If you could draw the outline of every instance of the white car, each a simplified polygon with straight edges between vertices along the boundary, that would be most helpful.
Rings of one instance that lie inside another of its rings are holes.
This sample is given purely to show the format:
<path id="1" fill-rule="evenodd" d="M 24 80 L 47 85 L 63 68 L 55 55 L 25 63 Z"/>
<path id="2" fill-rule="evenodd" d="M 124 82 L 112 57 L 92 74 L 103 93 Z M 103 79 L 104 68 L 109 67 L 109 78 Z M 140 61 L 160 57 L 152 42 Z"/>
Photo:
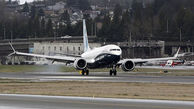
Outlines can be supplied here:
<path id="1" fill-rule="evenodd" d="M 61 36 L 61 38 L 71 38 L 72 36 L 67 35 L 65 36 Z"/>

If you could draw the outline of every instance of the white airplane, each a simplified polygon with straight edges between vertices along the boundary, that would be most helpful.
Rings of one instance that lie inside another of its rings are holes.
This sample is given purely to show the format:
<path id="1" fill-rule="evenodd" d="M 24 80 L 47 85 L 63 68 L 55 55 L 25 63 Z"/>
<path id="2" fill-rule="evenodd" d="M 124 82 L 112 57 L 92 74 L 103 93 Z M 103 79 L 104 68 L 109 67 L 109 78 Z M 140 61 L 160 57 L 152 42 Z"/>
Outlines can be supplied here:
<path id="1" fill-rule="evenodd" d="M 52 56 L 35 54 L 19 52 L 14 49 L 11 43 L 10 45 L 14 52 L 9 55 L 9 56 L 14 54 L 15 55 L 19 55 L 37 57 L 44 58 L 55 61 L 70 63 L 73 63 L 75 69 L 76 68 L 77 70 L 81 70 L 81 74 L 84 75 L 89 75 L 89 70 L 87 69 L 106 68 L 108 67 L 111 68 L 110 72 L 110 76 L 115 75 L 117 75 L 116 67 L 121 66 L 122 70 L 127 71 L 132 71 L 135 67 L 136 64 L 139 64 L 144 63 L 150 61 L 165 60 L 176 59 L 178 55 L 179 49 L 178 50 L 174 57 L 161 58 L 145 59 L 126 59 L 120 60 L 120 57 L 122 53 L 122 51 L 120 47 L 116 45 L 107 45 L 100 47 L 92 49 L 89 47 L 87 33 L 85 20 L 83 20 L 83 38 L 84 48 L 84 52 L 80 57 L 74 56 Z"/>

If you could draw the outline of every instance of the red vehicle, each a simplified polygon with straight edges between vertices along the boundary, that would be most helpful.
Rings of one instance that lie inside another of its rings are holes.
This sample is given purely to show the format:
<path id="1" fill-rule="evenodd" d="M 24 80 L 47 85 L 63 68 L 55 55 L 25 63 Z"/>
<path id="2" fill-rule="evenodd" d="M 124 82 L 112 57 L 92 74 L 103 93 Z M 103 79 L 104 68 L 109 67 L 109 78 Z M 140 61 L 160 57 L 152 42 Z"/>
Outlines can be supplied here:
<path id="1" fill-rule="evenodd" d="M 162 66 L 167 66 L 174 67 L 176 65 L 184 64 L 184 60 L 168 60 L 167 62 L 159 64 Z"/>

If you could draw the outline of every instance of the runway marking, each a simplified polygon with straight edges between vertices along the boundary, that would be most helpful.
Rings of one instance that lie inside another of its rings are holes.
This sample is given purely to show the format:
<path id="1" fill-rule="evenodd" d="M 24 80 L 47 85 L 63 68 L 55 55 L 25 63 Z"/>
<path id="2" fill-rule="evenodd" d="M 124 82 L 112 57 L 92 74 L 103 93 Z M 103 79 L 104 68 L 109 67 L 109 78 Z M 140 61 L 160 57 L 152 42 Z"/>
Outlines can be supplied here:
<path id="1" fill-rule="evenodd" d="M 144 107 L 151 108 L 164 109 L 164 107 L 162 106 L 151 106 L 149 105 L 150 106 L 142 105 L 128 104 L 122 104 L 114 103 L 114 102 L 109 104 L 105 103 L 95 103 L 91 101 L 87 102 L 87 103 L 83 101 L 70 100 L 66 101 L 68 100 L 62 101 L 63 100 L 59 101 L 52 101 L 48 100 L 44 99 L 46 100 L 37 100 L 38 102 L 42 102 L 57 103 L 65 103 L 78 104 L 91 105 L 106 106 L 112 106 L 127 107 L 139 107 L 146 108 Z M 165 107 L 165 109 L 181 109 L 183 108 L 171 107 Z M 23 99 L 26 101 L 32 102 L 32 100 L 28 98 Z M 19 108 L 15 108 L 15 105 L 14 108 L 7 107 L 9 108 L 6 109 L 21 109 L 21 107 Z M 27 109 L 40 109 L 38 108 L 24 108 Z M 11 99 L 6 99 L 6 100 L 10 100 Z M 22 101 L 24 100 L 20 100 L 18 101 Z M 5 100 L 5 98 L 3 99 Z M 95 98 L 94 99 L 95 101 Z"/>
<path id="2" fill-rule="evenodd" d="M 5 106 L 0 106 L 0 109 L 21 109 L 21 107 L 17 107 L 13 106 L 15 107 Z M 25 109 L 41 109 L 39 108 L 30 108 L 22 107 Z"/>
<path id="3" fill-rule="evenodd" d="M 68 79 L 98 79 L 109 78 L 111 77 L 103 77 L 89 76 L 44 76 L 41 78 L 54 78 L 59 79 L 57 78 Z"/>
<path id="4" fill-rule="evenodd" d="M 143 66 L 139 67 L 141 66 L 136 66 L 136 68 L 147 68 L 160 69 L 164 69 L 171 70 L 169 69 L 176 70 L 194 70 L 194 66 L 180 66 L 170 67 L 164 66 L 166 67 L 158 66 Z"/>
<path id="5" fill-rule="evenodd" d="M 162 106 L 150 106 L 148 103 L 154 103 L 152 104 L 159 103 L 160 103 L 164 105 L 164 103 L 168 104 L 179 105 L 183 104 L 185 105 L 194 106 L 194 102 L 186 101 L 178 101 L 160 100 L 155 100 L 137 99 L 125 99 L 107 98 L 100 98 L 84 97 L 80 97 L 62 96 L 52 96 L 34 95 L 29 95 L 11 94 L 0 94 L 0 96 L 18 97 L 24 97 L 24 100 L 31 101 L 36 99 L 33 98 L 38 98 L 38 97 L 42 98 L 41 100 L 39 99 L 38 101 L 48 102 L 65 103 L 63 102 L 67 103 L 86 104 L 96 105 L 107 106 L 114 106 L 131 107 L 139 107 L 146 108 L 144 107 L 151 108 L 158 108 L 163 109 L 165 108 Z M 145 106 L 145 104 L 141 105 L 127 104 L 119 104 L 118 105 L 118 101 L 126 103 L 126 102 L 139 103 L 147 103 Z M 179 108 L 172 106 L 168 106 L 164 109 L 181 109 L 184 107 L 177 107 Z M 62 99 L 58 101 L 55 100 L 53 101 L 48 100 L 49 97 L 51 99 L 53 98 L 58 99 Z M 104 103 L 103 102 L 104 100 L 104 102 L 108 101 L 111 102 L 110 104 Z M 75 101 L 78 100 L 83 100 L 87 100 L 87 103 L 83 101 Z M 101 101 L 102 103 L 93 103 L 96 102 L 100 102 Z M 26 98 L 28 97 L 33 97 L 31 98 Z M 9 100 L 8 97 L 7 100 Z M 45 99 L 46 97 L 47 99 Z M 116 101 L 117 103 L 115 103 Z M 64 100 L 66 101 L 63 101 Z"/>
<path id="6" fill-rule="evenodd" d="M 28 78 L 8 77 L 0 77 L 0 79 L 12 79 L 21 80 L 19 79 L 23 80 L 40 81 L 56 81 L 60 80 L 61 81 L 86 81 L 91 82 L 89 81 L 96 82 L 119 82 L 134 83 L 132 82 L 141 83 L 162 83 L 177 84 L 192 84 L 190 85 L 194 84 L 194 82 L 181 82 L 165 81 L 153 81 L 149 80 L 145 81 L 139 80 L 123 80 L 122 81 L 122 77 L 89 77 L 73 76 L 41 76 L 39 77 L 35 77 L 37 78 L 33 77 L 29 78 L 28 76 Z M 119 80 L 120 78 L 121 80 Z"/>

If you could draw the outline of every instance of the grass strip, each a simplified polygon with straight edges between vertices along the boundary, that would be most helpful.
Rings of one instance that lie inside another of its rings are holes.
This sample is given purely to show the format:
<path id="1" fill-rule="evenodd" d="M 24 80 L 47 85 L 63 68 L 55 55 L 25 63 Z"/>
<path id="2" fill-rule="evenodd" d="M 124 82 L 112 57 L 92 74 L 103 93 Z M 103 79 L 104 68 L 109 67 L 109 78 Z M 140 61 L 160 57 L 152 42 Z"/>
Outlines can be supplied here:
<path id="1" fill-rule="evenodd" d="M 21 80 L 0 80 L 0 93 L 9 94 L 26 94 L 45 95 L 66 96 L 73 96 L 94 97 L 102 97 L 121 98 L 125 98 L 146 99 L 151 99 L 172 100 L 185 100 L 194 101 L 194 85 L 190 84 L 178 84 L 156 83 L 128 83 L 122 82 L 118 83 L 108 82 L 97 82 L 75 81 L 68 81 L 62 82 L 64 81 L 44 82 L 28 82 Z"/>

